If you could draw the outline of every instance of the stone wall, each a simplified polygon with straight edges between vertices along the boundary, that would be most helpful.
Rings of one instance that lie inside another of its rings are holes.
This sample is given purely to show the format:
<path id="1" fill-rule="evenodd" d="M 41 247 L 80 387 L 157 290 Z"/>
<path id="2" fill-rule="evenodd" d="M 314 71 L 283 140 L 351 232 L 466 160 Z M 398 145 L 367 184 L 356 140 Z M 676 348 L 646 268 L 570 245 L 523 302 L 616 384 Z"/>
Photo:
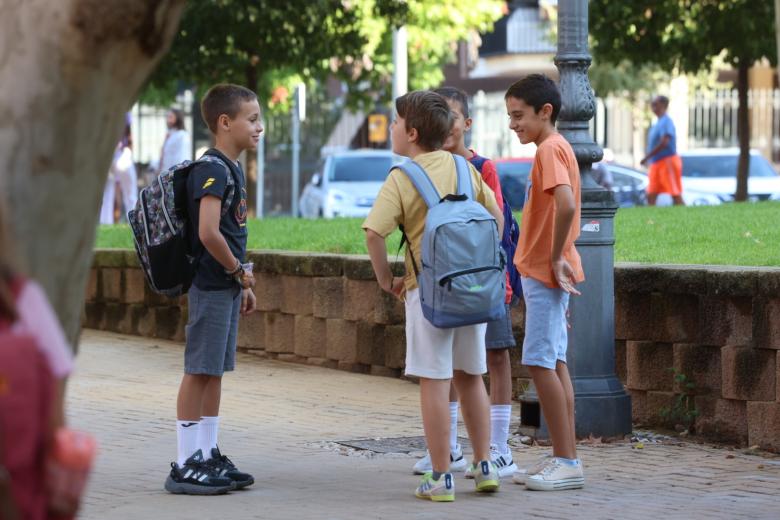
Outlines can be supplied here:
<path id="1" fill-rule="evenodd" d="M 694 425 L 697 434 L 729 442 L 780 450 L 780 277 L 780 269 L 746 269 L 691 266 L 651 266 L 620 264 L 615 268 L 616 371 L 632 396 L 634 423 L 642 425 L 676 425 L 662 410 L 673 407 L 679 393 L 686 391 L 697 414 Z M 263 357 L 391 377 L 402 377 L 405 352 L 405 337 L 402 304 L 377 288 L 368 257 L 302 253 L 252 252 L 249 259 L 255 262 L 256 291 L 259 312 L 241 321 L 238 343 L 241 349 Z M 147 287 L 133 251 L 97 251 L 89 280 L 84 326 L 91 328 L 183 341 L 187 311 L 186 297 L 173 300 L 153 294 Z M 520 365 L 518 348 L 513 355 L 514 392 L 519 397 L 528 382 L 528 372 Z M 524 313 L 522 304 L 513 310 L 513 322 L 518 343 L 522 342 Z M 684 375 L 693 387 L 685 389 L 678 375 Z M 399 261 L 393 269 L 403 269 Z"/>

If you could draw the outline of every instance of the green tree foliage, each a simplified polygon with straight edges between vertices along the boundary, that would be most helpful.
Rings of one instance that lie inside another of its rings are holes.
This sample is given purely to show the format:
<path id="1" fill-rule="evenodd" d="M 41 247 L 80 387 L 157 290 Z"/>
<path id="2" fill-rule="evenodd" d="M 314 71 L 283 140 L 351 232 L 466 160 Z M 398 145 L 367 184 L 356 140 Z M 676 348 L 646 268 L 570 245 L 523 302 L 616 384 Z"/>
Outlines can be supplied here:
<path id="1" fill-rule="evenodd" d="M 747 176 L 749 161 L 749 132 L 747 102 L 747 74 L 749 67 L 759 59 L 767 58 L 774 64 L 777 58 L 775 45 L 774 8 L 772 0 L 635 0 L 631 2 L 618 2 L 610 0 L 590 0 L 590 30 L 593 37 L 593 55 L 598 62 L 618 64 L 627 60 L 636 65 L 655 64 L 668 71 L 696 72 L 710 67 L 717 56 L 738 70 L 737 88 L 739 92 L 740 104 L 738 115 L 741 151 L 737 177 L 736 200 L 745 200 L 747 196 Z"/>
<path id="2" fill-rule="evenodd" d="M 392 31 L 395 26 L 406 24 L 408 29 L 410 88 L 426 88 L 437 85 L 443 78 L 441 68 L 446 62 L 454 59 L 457 41 L 479 31 L 487 31 L 501 14 L 506 2 L 498 0 L 190 0 L 182 20 L 178 37 L 147 88 L 144 99 L 160 103 L 168 92 L 171 98 L 180 82 L 205 86 L 222 81 L 239 83 L 258 91 L 263 99 L 268 99 L 274 87 L 289 87 L 299 80 L 320 79 L 332 74 L 346 81 L 352 105 L 389 101 L 392 72 Z"/>

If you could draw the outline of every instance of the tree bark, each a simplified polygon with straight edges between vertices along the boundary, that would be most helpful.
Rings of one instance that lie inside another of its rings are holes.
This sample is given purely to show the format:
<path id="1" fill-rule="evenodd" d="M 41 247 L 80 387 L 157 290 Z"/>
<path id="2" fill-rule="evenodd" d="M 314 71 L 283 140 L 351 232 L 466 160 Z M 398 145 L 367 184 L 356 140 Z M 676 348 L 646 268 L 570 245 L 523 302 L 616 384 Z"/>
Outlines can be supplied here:
<path id="1" fill-rule="evenodd" d="M 737 177 L 737 184 L 735 196 L 735 201 L 746 201 L 748 197 L 748 180 L 750 157 L 750 132 L 749 117 L 748 94 L 748 71 L 750 65 L 747 60 L 740 59 L 738 69 L 737 87 L 738 91 L 738 103 L 739 101 L 737 120 L 738 118 L 738 138 L 740 151 L 738 164 Z"/>
<path id="2" fill-rule="evenodd" d="M 185 0 L 0 0 L 0 92 L 0 196 L 6 198 L 10 230 L 21 271 L 42 283 L 74 349 L 78 337 L 87 277 L 90 267 L 102 194 L 113 152 L 124 124 L 124 116 L 149 75 L 174 38 Z"/>

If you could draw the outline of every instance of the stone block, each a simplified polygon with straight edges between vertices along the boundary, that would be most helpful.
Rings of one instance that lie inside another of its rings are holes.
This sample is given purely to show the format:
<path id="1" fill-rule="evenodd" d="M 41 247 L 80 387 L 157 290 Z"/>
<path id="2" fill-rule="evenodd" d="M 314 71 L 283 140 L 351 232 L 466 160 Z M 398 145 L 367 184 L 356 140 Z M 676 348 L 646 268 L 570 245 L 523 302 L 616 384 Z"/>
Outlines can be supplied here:
<path id="1" fill-rule="evenodd" d="M 754 333 L 754 346 L 761 348 L 780 349 L 780 299 L 775 298 L 766 300 L 762 299 L 753 300 L 756 304 L 754 311 L 753 327 Z"/>
<path id="2" fill-rule="evenodd" d="M 300 276 L 282 275 L 281 279 L 282 291 L 281 309 L 284 313 L 300 315 L 312 315 L 312 303 L 313 289 L 311 277 Z"/>
<path id="3" fill-rule="evenodd" d="M 320 357 L 310 357 L 306 359 L 306 363 L 310 365 L 325 368 L 334 369 L 338 369 L 338 361 Z"/>
<path id="4" fill-rule="evenodd" d="M 659 391 L 645 391 L 629 389 L 632 405 L 632 414 L 633 422 L 639 425 L 646 426 L 675 426 L 669 424 L 669 420 L 662 416 L 662 410 L 671 408 L 674 404 L 676 396 L 673 392 Z"/>
<path id="5" fill-rule="evenodd" d="M 326 323 L 325 319 L 311 316 L 296 315 L 294 320 L 295 332 L 295 354 L 304 357 L 325 357 L 326 353 Z"/>
<path id="6" fill-rule="evenodd" d="M 401 373 L 400 369 L 389 368 L 384 366 L 378 365 L 371 365 L 369 373 L 372 375 L 379 376 L 396 378 L 400 377 Z"/>
<path id="7" fill-rule="evenodd" d="M 391 325 L 404 323 L 405 317 L 405 305 L 396 297 L 382 290 L 379 290 L 376 297 L 373 321 L 378 324 Z"/>
<path id="8" fill-rule="evenodd" d="M 780 452 L 780 403 L 776 402 L 747 402 L 748 445 L 753 446 L 758 445 L 759 448 L 775 452 Z"/>
<path id="9" fill-rule="evenodd" d="M 780 402 L 780 355 L 776 355 L 776 380 L 775 378 L 776 384 L 777 402 Z"/>
<path id="10" fill-rule="evenodd" d="M 696 386 L 691 390 L 687 393 L 703 394 L 712 393 L 720 397 L 722 369 L 721 371 L 720 347 L 716 347 L 690 344 L 673 344 L 675 373 L 685 375 L 687 381 L 691 382 Z M 675 381 L 674 390 L 681 393 L 685 390 L 680 383 Z"/>
<path id="11" fill-rule="evenodd" d="M 700 304 L 701 328 L 699 342 L 703 344 L 722 346 L 747 344 L 751 341 L 753 330 L 752 297 L 736 297 L 712 295 L 702 296 Z"/>
<path id="12" fill-rule="evenodd" d="M 116 249 L 98 249 L 94 251 L 92 265 L 95 267 L 101 267 L 121 268 L 126 266 L 126 258 L 125 251 Z M 126 252 L 135 254 L 135 252 L 129 250 Z"/>
<path id="13" fill-rule="evenodd" d="M 294 324 L 295 320 L 293 315 L 274 312 L 265 313 L 265 350 L 269 353 L 294 353 Z"/>
<path id="14" fill-rule="evenodd" d="M 265 313 L 261 311 L 257 311 L 246 316 L 241 316 L 239 322 L 239 328 L 237 340 L 238 347 L 246 349 L 265 349 Z"/>
<path id="15" fill-rule="evenodd" d="M 119 324 L 124 316 L 124 306 L 118 303 L 107 303 L 104 308 L 105 310 L 103 319 L 100 324 L 100 329 L 113 332 L 119 332 Z"/>
<path id="16" fill-rule="evenodd" d="M 642 390 L 660 390 L 671 391 L 673 384 L 673 350 L 670 344 L 645 341 L 626 341 L 626 359 L 627 373 L 626 386 L 631 389 Z"/>
<path id="17" fill-rule="evenodd" d="M 397 368 L 401 369 L 405 367 L 406 339 L 404 325 L 393 325 L 384 327 L 384 342 L 385 360 L 384 365 L 389 368 Z"/>
<path id="18" fill-rule="evenodd" d="M 757 271 L 731 267 L 721 267 L 711 266 L 707 272 L 707 293 L 711 295 L 727 295 L 733 297 L 740 296 L 751 297 L 757 293 L 758 275 Z"/>
<path id="19" fill-rule="evenodd" d="M 183 316 L 180 307 L 176 306 L 167 306 L 165 307 L 157 307 L 154 309 L 155 315 L 155 322 L 156 330 L 155 337 L 174 340 L 184 340 L 184 326 L 186 323 L 186 316 Z"/>
<path id="20" fill-rule="evenodd" d="M 133 325 L 134 333 L 144 337 L 150 338 L 155 336 L 157 330 L 156 319 L 156 313 L 153 308 L 151 308 L 145 305 L 134 306 Z"/>
<path id="21" fill-rule="evenodd" d="M 275 257 L 276 272 L 280 274 L 286 274 L 300 276 L 311 276 L 340 277 L 343 271 L 343 256 L 332 254 L 313 254 L 309 252 L 287 252 L 283 253 L 277 253 Z"/>
<path id="22" fill-rule="evenodd" d="M 698 413 L 694 426 L 696 434 L 721 442 L 734 443 L 740 445 L 746 444 L 748 439 L 748 425 L 746 401 L 733 400 L 704 396 L 695 396 L 694 405 Z"/>
<path id="23" fill-rule="evenodd" d="M 652 312 L 649 325 L 651 329 L 651 335 L 644 338 L 662 342 L 698 342 L 700 330 L 699 307 L 699 295 L 668 294 L 657 293 L 652 296 Z M 634 319 L 647 320 L 647 316 L 637 315 Z"/>
<path id="24" fill-rule="evenodd" d="M 313 294 L 312 299 L 312 309 L 314 317 L 325 318 L 342 318 L 343 314 L 343 277 L 318 277 L 312 279 Z"/>
<path id="25" fill-rule="evenodd" d="M 527 390 L 531 383 L 530 377 L 524 377 L 526 378 L 519 377 L 517 378 L 513 377 L 512 382 L 512 398 L 519 401 Z"/>
<path id="26" fill-rule="evenodd" d="M 659 270 L 658 266 L 622 264 L 615 267 L 614 274 L 614 282 L 617 293 L 638 294 L 649 293 L 657 290 L 657 285 L 656 281 L 659 275 Z"/>
<path id="27" fill-rule="evenodd" d="M 773 268 L 757 271 L 757 284 L 758 294 L 770 298 L 777 298 L 778 294 L 780 294 L 780 270 Z"/>
<path id="28" fill-rule="evenodd" d="M 618 379 L 625 385 L 627 380 L 627 350 L 626 341 L 620 340 L 616 340 L 615 345 L 615 368 Z"/>
<path id="29" fill-rule="evenodd" d="M 753 401 L 776 401 L 776 377 L 777 373 L 776 360 L 776 351 L 768 349 L 760 349 L 749 347 L 742 347 L 730 346 L 721 348 L 722 386 L 722 397 L 729 399 L 735 399 Z"/>
<path id="30" fill-rule="evenodd" d="M 85 315 L 84 327 L 92 329 L 101 329 L 105 313 L 105 304 L 100 302 L 87 302 L 85 305 L 84 317 Z"/>
<path id="31" fill-rule="evenodd" d="M 117 323 L 116 332 L 127 335 L 132 334 L 132 314 L 130 306 L 124 304 L 120 304 L 121 312 L 121 317 Z"/>
<path id="32" fill-rule="evenodd" d="M 282 289 L 281 281 L 279 276 L 275 274 L 258 271 L 256 267 L 255 272 L 255 277 L 256 283 L 254 288 L 254 292 L 256 296 L 258 310 L 270 312 L 279 311 L 281 307 Z"/>
<path id="33" fill-rule="evenodd" d="M 128 268 L 124 270 L 124 293 L 122 299 L 123 303 L 134 304 L 144 303 L 145 299 L 145 292 L 146 280 L 142 269 Z"/>
<path id="34" fill-rule="evenodd" d="M 343 258 L 343 272 L 345 277 L 354 280 L 362 280 L 366 281 L 375 280 L 375 275 L 368 255 L 350 255 Z"/>
<path id="35" fill-rule="evenodd" d="M 102 268 L 100 271 L 100 281 L 102 298 L 107 301 L 119 301 L 122 295 L 122 269 L 116 268 Z"/>
<path id="36" fill-rule="evenodd" d="M 98 273 L 98 269 L 92 267 L 89 272 L 85 294 L 85 298 L 87 302 L 96 302 L 99 298 L 99 294 Z"/>
<path id="37" fill-rule="evenodd" d="M 338 361 L 338 369 L 340 370 L 357 373 L 366 374 L 370 373 L 370 365 L 367 365 L 359 363 L 350 362 L 342 361 Z"/>
<path id="38" fill-rule="evenodd" d="M 362 321 L 373 321 L 378 292 L 381 291 L 375 281 L 369 281 L 348 279 L 344 279 L 343 294 L 343 316 L 345 320 Z"/>
<path id="39" fill-rule="evenodd" d="M 615 290 L 615 335 L 616 339 L 627 340 L 640 340 L 650 338 L 653 330 L 653 324 L 650 319 L 652 302 L 652 293 L 634 293 Z"/>
<path id="40" fill-rule="evenodd" d="M 527 366 L 521 364 L 522 356 L 522 343 L 518 343 L 518 347 L 509 349 L 511 372 L 512 378 L 530 378 L 530 374 Z"/>
<path id="41" fill-rule="evenodd" d="M 292 363 L 306 363 L 306 358 L 296 354 L 284 353 L 278 353 L 276 360 L 280 361 Z"/>
<path id="42" fill-rule="evenodd" d="M 512 325 L 513 331 L 522 333 L 525 329 L 525 306 L 524 302 L 521 298 L 518 304 L 510 307 L 510 317 Z"/>
<path id="43" fill-rule="evenodd" d="M 357 322 L 339 319 L 326 319 L 326 357 L 342 362 L 370 365 L 375 332 L 375 326 L 364 322 Z"/>
<path id="44" fill-rule="evenodd" d="M 655 290 L 661 292 L 669 294 L 678 294 L 698 295 L 706 293 L 706 277 L 708 268 L 681 266 L 662 266 L 652 266 L 655 273 Z"/>

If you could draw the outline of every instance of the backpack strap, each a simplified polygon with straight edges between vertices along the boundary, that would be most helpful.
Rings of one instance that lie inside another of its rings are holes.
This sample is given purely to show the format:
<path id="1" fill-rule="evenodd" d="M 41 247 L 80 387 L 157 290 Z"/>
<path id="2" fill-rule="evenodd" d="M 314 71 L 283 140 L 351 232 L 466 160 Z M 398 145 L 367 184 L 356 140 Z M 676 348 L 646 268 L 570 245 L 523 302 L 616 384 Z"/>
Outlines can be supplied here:
<path id="1" fill-rule="evenodd" d="M 410 159 L 403 162 L 393 167 L 399 168 L 410 180 L 417 190 L 429 209 L 437 205 L 440 201 L 440 196 L 433 183 L 424 170 L 418 163 Z"/>
<path id="2" fill-rule="evenodd" d="M 460 155 L 452 154 L 456 166 L 457 178 L 457 186 L 456 191 L 460 194 L 464 194 L 470 199 L 474 199 L 471 174 L 466 159 Z"/>
<path id="3" fill-rule="evenodd" d="M 481 174 L 484 165 L 487 160 L 487 158 L 481 156 L 475 153 L 469 160 L 469 161 Z"/>
<path id="4" fill-rule="evenodd" d="M 232 168 L 221 158 L 214 154 L 205 153 L 194 162 L 208 162 L 222 165 L 226 169 L 227 175 L 226 187 L 231 188 L 228 194 L 223 201 L 222 214 L 224 216 L 228 212 L 237 191 L 238 182 Z"/>

